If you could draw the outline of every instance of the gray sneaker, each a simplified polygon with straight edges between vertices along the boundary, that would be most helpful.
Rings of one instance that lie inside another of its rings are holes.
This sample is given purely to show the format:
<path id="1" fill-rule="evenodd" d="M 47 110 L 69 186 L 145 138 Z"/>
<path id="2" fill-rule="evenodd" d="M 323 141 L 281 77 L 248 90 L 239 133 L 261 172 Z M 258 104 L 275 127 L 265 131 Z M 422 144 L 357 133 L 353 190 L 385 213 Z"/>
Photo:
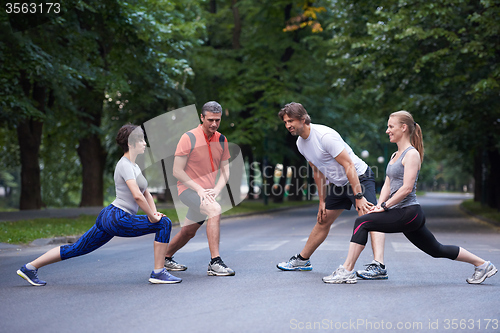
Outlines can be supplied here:
<path id="1" fill-rule="evenodd" d="M 381 267 L 381 263 L 375 260 L 374 260 L 369 264 L 365 265 L 367 269 L 361 270 L 356 271 L 357 276 L 363 279 L 375 280 L 378 279 L 388 279 L 387 271 L 388 270 Z"/>
<path id="2" fill-rule="evenodd" d="M 467 278 L 466 281 L 470 284 L 478 284 L 482 283 L 485 279 L 490 277 L 496 274 L 497 273 L 497 269 L 496 268 L 491 262 L 487 261 L 486 263 L 488 264 L 486 268 L 482 269 L 478 267 L 475 268 L 475 271 L 471 278 Z"/>
<path id="3" fill-rule="evenodd" d="M 164 266 L 167 270 L 172 271 L 183 271 L 187 270 L 187 266 L 178 263 L 171 257 L 172 258 L 165 257 L 165 261 Z"/>
<path id="4" fill-rule="evenodd" d="M 219 257 L 214 261 L 210 263 L 209 262 L 207 273 L 210 276 L 233 276 L 235 275 L 235 271 L 231 269 L 224 263 L 220 257 Z"/>
<path id="5" fill-rule="evenodd" d="M 340 284 L 344 283 L 348 284 L 352 284 L 357 283 L 357 279 L 356 274 L 354 271 L 350 273 L 346 271 L 346 270 L 341 264 L 337 270 L 336 270 L 330 275 L 323 278 L 323 282 L 327 283 Z"/>
<path id="6" fill-rule="evenodd" d="M 312 269 L 312 265 L 310 261 L 311 260 L 302 260 L 298 258 L 299 254 L 296 254 L 290 258 L 288 262 L 282 262 L 277 264 L 277 268 L 278 268 L 284 271 L 311 271 Z"/>

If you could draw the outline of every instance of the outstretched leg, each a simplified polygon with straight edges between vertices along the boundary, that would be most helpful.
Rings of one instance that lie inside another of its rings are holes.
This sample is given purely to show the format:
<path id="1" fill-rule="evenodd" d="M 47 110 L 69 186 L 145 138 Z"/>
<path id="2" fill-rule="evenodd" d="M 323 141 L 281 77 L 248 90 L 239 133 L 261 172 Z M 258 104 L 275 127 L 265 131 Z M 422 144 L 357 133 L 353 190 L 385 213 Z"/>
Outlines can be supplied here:
<path id="1" fill-rule="evenodd" d="M 326 217 L 325 221 L 321 223 L 317 221 L 313 228 L 305 245 L 300 254 L 304 258 L 309 258 L 315 251 L 324 241 L 328 235 L 330 231 L 332 225 L 335 221 L 340 215 L 343 211 L 343 208 L 338 210 L 326 210 Z"/>

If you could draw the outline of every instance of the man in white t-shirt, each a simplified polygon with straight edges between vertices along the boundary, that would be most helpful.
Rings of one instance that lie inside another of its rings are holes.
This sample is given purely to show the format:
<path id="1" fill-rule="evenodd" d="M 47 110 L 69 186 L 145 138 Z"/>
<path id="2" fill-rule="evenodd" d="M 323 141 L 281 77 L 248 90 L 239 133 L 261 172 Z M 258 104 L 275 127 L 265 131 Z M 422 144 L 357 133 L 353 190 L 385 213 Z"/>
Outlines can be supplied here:
<path id="1" fill-rule="evenodd" d="M 355 155 L 350 147 L 335 130 L 324 125 L 312 124 L 308 113 L 301 104 L 292 102 L 284 106 L 278 114 L 291 134 L 298 137 L 297 146 L 300 153 L 306 158 L 314 172 L 314 179 L 318 189 L 319 205 L 316 223 L 304 247 L 300 253 L 291 257 L 288 262 L 281 262 L 276 266 L 280 269 L 286 271 L 309 271 L 313 269 L 309 258 L 327 237 L 331 226 L 344 210 L 349 210 L 354 204 L 359 216 L 366 214 L 372 206 L 377 204 L 373 172 L 365 162 Z M 377 232 L 370 233 L 374 258 L 373 262 L 367 265 L 366 269 L 357 272 L 358 276 L 365 279 L 388 279 L 387 272 L 384 263 L 384 250 L 385 234 Z"/>

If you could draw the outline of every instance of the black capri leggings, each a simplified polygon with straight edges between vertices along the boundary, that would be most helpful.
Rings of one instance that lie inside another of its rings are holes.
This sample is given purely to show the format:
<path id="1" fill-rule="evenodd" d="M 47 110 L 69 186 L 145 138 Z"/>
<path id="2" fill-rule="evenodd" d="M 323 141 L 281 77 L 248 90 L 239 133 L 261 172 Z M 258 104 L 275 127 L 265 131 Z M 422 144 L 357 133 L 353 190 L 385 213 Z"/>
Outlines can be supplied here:
<path id="1" fill-rule="evenodd" d="M 443 245 L 439 243 L 425 225 L 425 216 L 420 205 L 414 205 L 401 208 L 394 208 L 386 212 L 372 213 L 361 216 L 356 219 L 352 237 L 350 241 L 364 246 L 367 242 L 368 236 L 368 232 L 373 231 L 388 233 L 394 233 L 403 232 L 407 239 L 422 251 L 435 258 L 446 258 L 454 260 L 458 257 L 459 251 L 459 247 L 452 245 Z"/>

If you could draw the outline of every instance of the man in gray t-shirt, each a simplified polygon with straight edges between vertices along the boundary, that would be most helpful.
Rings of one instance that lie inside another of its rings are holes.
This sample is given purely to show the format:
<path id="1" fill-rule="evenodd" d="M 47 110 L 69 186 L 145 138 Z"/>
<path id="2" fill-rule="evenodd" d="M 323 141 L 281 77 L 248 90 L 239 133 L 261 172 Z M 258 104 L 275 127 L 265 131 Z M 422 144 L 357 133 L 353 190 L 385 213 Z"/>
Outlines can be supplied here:
<path id="1" fill-rule="evenodd" d="M 289 103 L 278 114 L 291 134 L 298 137 L 297 146 L 301 154 L 306 158 L 314 172 L 314 179 L 318 189 L 319 205 L 316 223 L 304 247 L 300 253 L 293 256 L 288 261 L 277 264 L 278 268 L 285 271 L 308 271 L 313 269 L 309 258 L 328 236 L 331 226 L 344 210 L 349 210 L 353 205 L 361 216 L 366 214 L 372 206 L 377 204 L 373 173 L 366 163 L 356 156 L 352 150 L 336 131 L 326 126 L 311 123 L 310 117 L 304 107 L 298 103 Z M 367 266 L 366 270 L 358 271 L 358 276 L 367 279 L 387 279 L 387 271 L 385 267 L 383 258 L 385 237 L 384 233 L 371 233 L 373 251 L 375 260 Z"/>

